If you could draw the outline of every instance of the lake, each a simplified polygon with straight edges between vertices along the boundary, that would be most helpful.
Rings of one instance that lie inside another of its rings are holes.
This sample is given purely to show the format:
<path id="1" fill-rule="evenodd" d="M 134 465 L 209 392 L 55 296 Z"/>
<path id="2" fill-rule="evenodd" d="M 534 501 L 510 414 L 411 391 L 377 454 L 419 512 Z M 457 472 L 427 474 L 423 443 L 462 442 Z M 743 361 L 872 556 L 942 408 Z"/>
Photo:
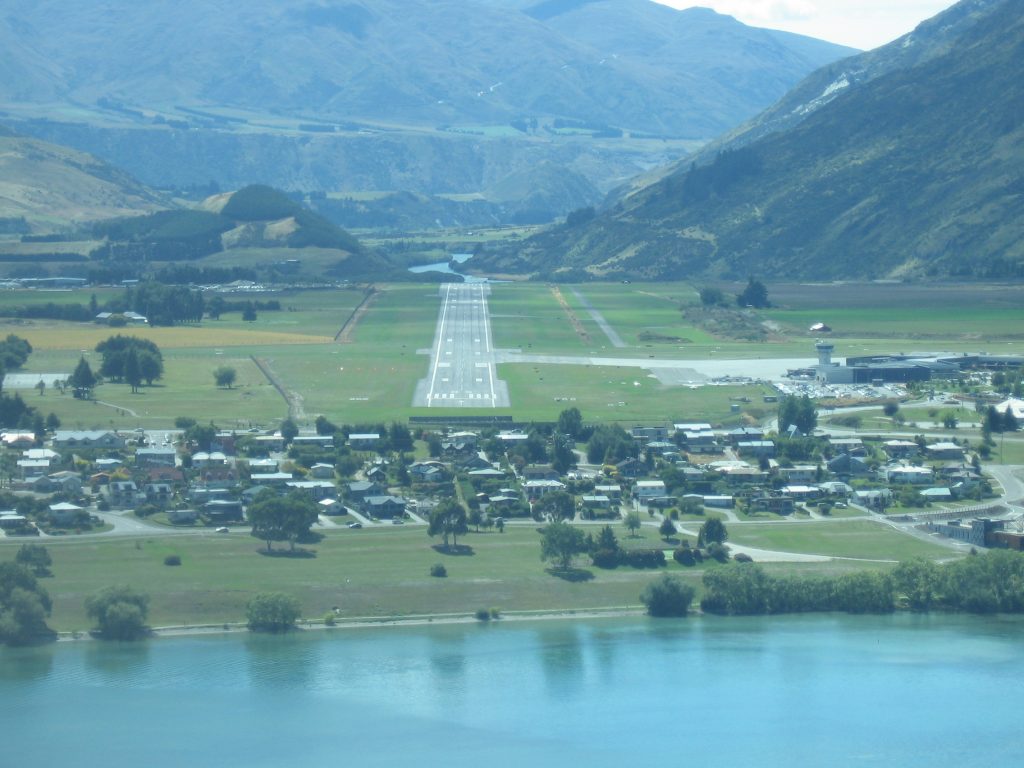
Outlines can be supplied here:
<path id="1" fill-rule="evenodd" d="M 0 729 L 5 764 L 105 766 L 475 766 L 605 766 L 702 764 L 708 766 L 993 766 L 1021 764 L 1017 736 L 1024 697 L 1021 687 L 1024 623 L 1019 619 L 900 615 L 881 617 L 813 616 L 759 618 L 629 619 L 518 622 L 301 632 L 283 637 L 236 635 L 160 639 L 131 646 L 89 642 L 0 651 Z"/>

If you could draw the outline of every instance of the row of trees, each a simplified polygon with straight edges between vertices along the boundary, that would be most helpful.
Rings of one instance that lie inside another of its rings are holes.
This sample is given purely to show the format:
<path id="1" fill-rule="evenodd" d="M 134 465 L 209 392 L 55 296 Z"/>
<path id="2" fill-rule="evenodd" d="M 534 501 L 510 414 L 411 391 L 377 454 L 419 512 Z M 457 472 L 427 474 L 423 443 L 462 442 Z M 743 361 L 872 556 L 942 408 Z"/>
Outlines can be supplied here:
<path id="1" fill-rule="evenodd" d="M 890 573 L 866 571 L 833 576 L 791 576 L 767 573 L 755 563 L 738 563 L 732 567 L 708 570 L 703 577 L 705 592 L 701 605 L 706 612 L 734 615 L 747 615 L 826 611 L 844 611 L 852 613 L 885 613 L 900 607 L 923 611 L 941 609 L 979 613 L 1024 613 L 1024 554 L 1002 549 L 944 564 L 918 559 L 902 562 Z"/>

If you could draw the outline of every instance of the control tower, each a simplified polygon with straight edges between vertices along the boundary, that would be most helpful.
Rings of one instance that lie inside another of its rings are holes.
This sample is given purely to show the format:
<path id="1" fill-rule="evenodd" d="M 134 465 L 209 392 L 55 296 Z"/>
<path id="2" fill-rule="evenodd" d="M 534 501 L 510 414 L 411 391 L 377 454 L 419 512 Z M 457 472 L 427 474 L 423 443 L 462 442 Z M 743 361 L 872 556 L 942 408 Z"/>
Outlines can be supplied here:
<path id="1" fill-rule="evenodd" d="M 815 348 L 818 354 L 819 366 L 822 367 L 829 367 L 833 365 L 831 358 L 834 348 L 834 344 L 822 341 L 818 341 L 815 346 Z"/>

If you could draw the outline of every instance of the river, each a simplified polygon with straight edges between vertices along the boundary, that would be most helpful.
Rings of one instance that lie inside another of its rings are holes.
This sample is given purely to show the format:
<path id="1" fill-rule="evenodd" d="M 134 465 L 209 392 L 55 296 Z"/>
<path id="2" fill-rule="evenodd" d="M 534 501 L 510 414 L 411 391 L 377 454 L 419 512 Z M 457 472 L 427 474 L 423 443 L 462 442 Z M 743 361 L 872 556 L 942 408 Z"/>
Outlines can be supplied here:
<path id="1" fill-rule="evenodd" d="M 1023 622 L 1017 619 L 900 615 L 881 617 L 813 616 L 732 619 L 547 621 L 299 632 L 283 637 L 236 635 L 162 639 L 131 645 L 84 642 L 0 651 L 0 727 L 6 764 L 104 766 L 407 766 L 629 766 L 633 765 L 776 766 L 995 766 L 1020 764 L 1016 737 L 1022 705 Z"/>

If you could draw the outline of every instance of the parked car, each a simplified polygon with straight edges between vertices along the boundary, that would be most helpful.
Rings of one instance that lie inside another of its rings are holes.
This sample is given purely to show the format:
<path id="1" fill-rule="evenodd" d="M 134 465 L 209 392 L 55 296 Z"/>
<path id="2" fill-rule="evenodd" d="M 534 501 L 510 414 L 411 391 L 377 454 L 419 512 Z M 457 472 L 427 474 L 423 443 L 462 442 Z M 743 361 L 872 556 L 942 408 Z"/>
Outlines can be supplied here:
<path id="1" fill-rule="evenodd" d="M 230 529 L 226 526 L 216 527 L 215 532 L 220 533 L 228 533 Z"/>
<path id="2" fill-rule="evenodd" d="M 352 522 L 347 525 L 348 528 L 353 529 L 360 529 L 363 527 L 362 523 L 358 522 Z"/>

